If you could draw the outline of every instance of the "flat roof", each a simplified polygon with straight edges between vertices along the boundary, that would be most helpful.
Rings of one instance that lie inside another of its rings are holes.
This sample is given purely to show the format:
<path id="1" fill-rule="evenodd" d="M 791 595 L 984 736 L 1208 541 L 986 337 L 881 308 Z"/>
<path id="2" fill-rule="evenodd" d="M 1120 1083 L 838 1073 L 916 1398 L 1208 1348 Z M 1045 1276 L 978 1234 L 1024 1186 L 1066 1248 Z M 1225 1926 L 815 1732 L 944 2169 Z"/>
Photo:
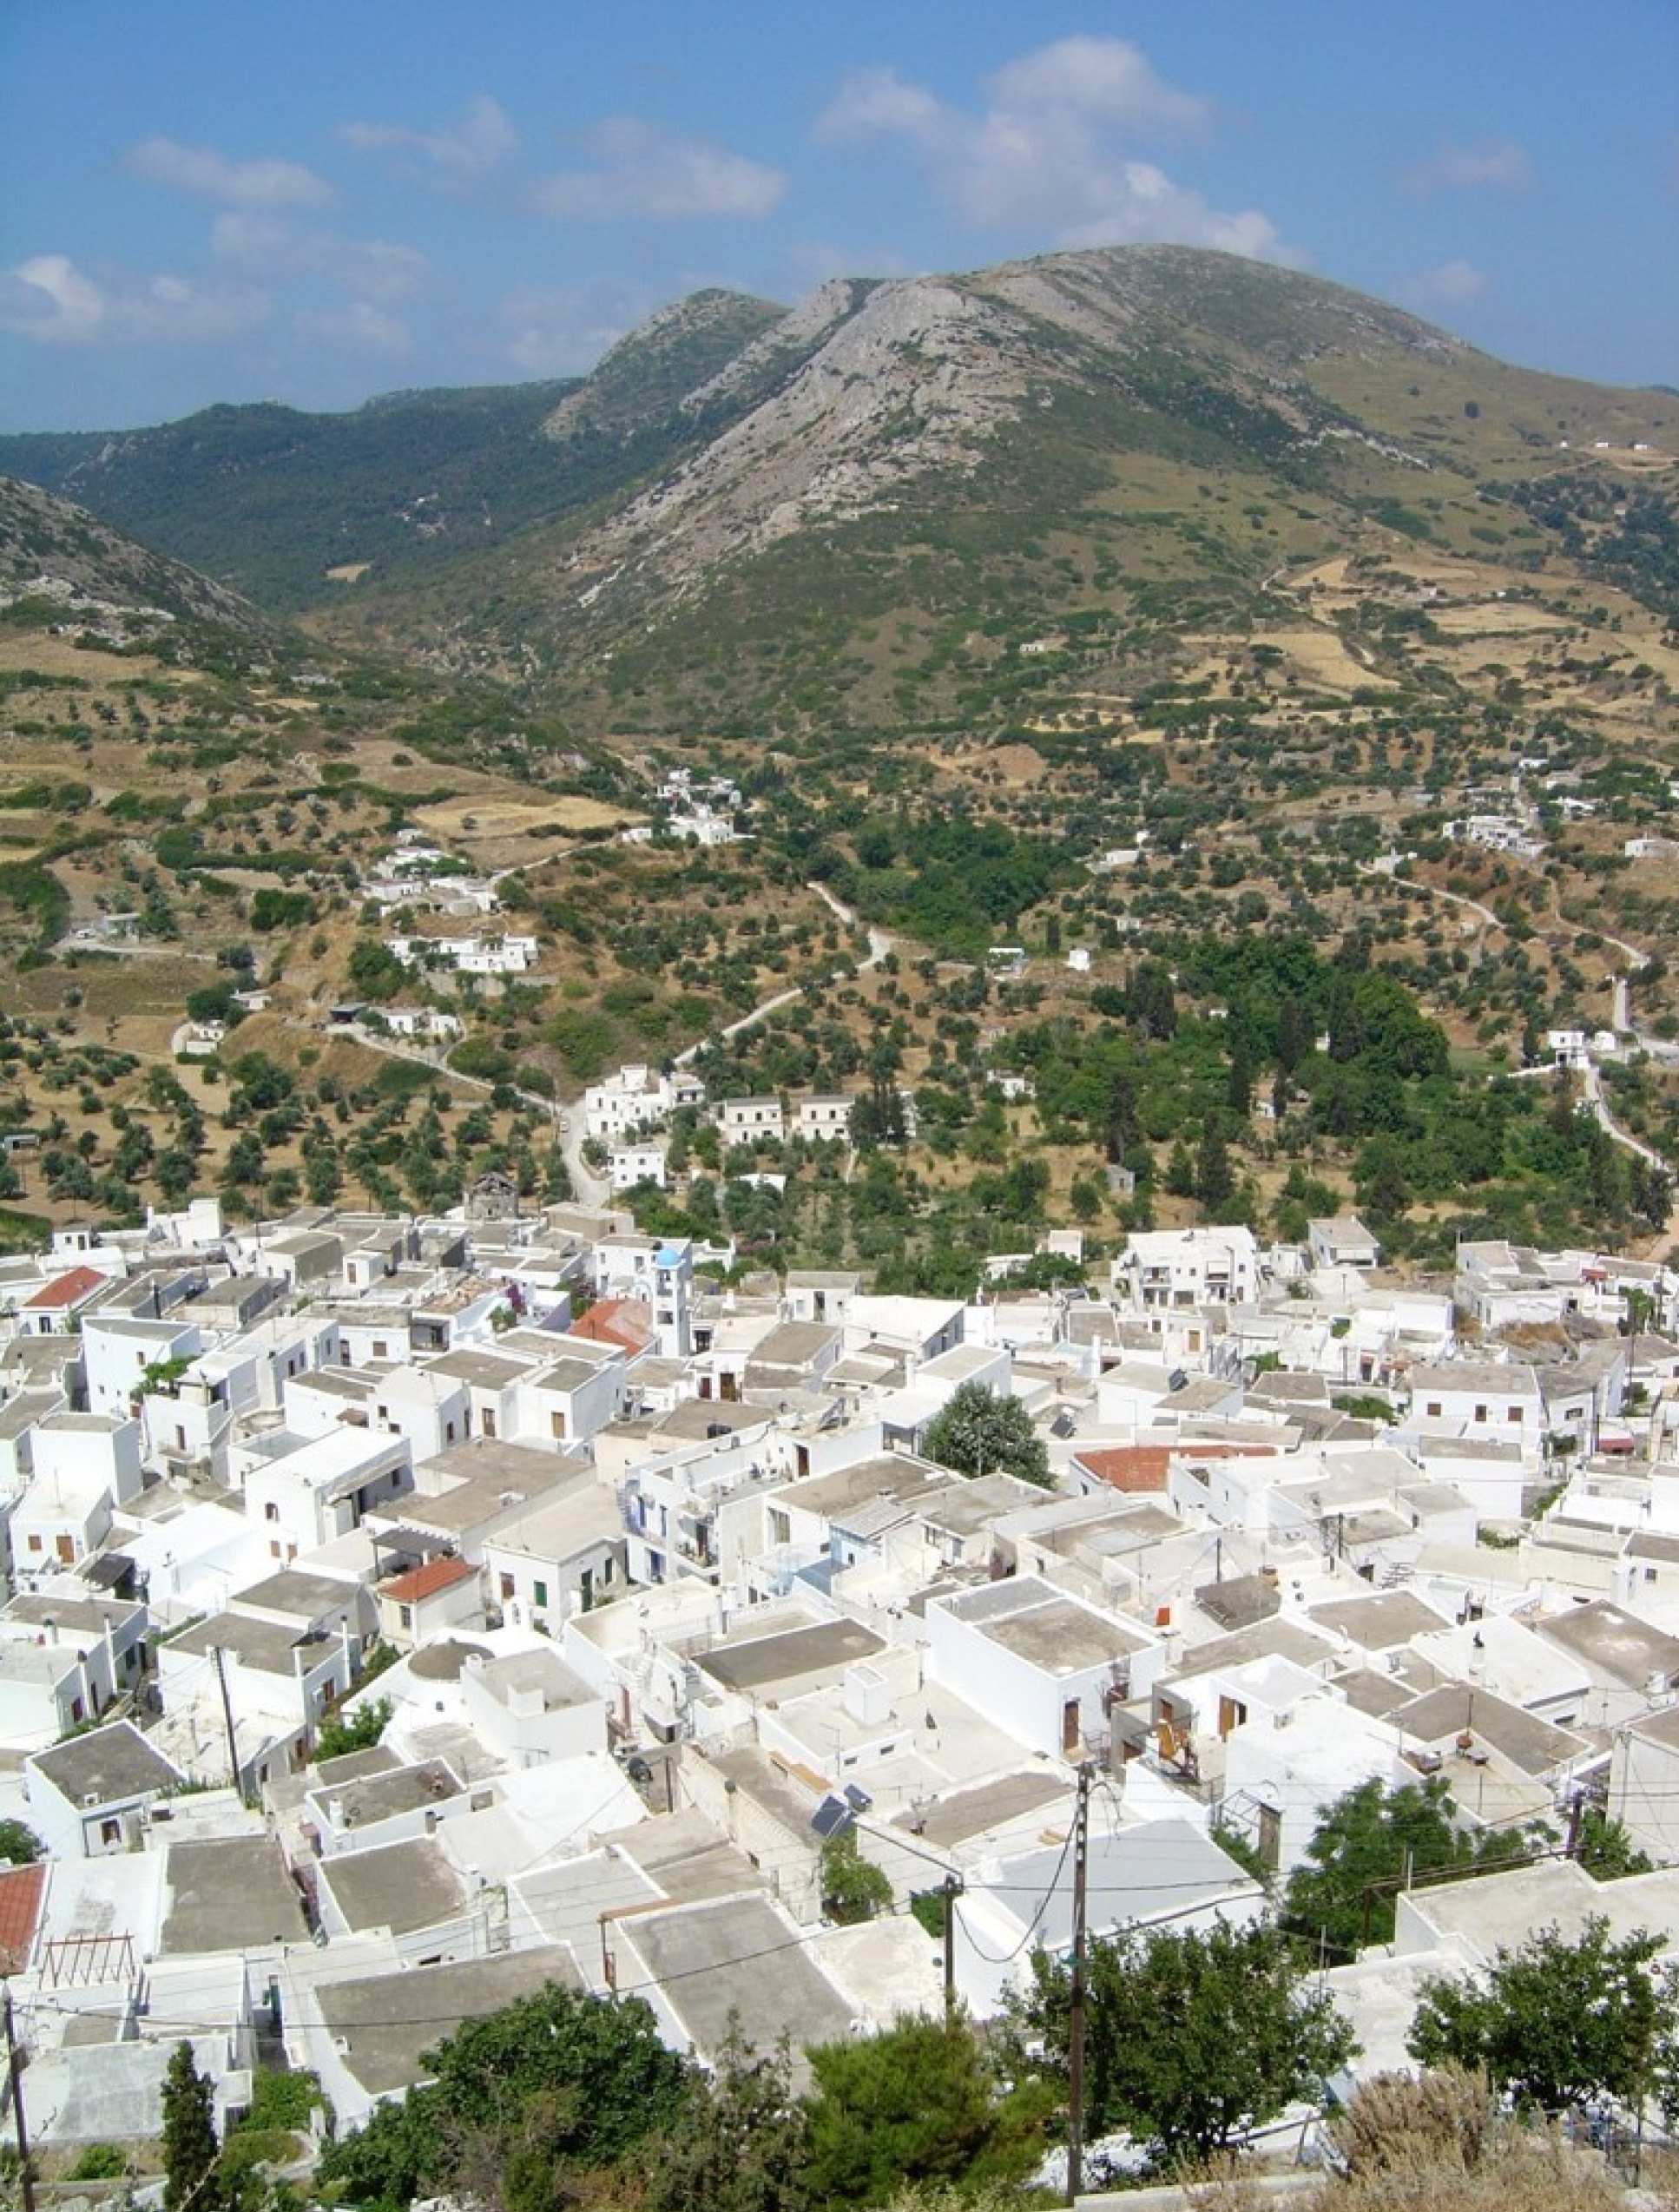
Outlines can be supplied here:
<path id="1" fill-rule="evenodd" d="M 1416 1636 L 1434 1632 L 1451 1625 L 1448 1620 L 1410 1590 L 1398 1590 L 1377 1592 L 1308 1608 L 1307 1618 L 1314 1624 L 1368 1649 L 1383 1650 L 1410 1643 Z"/>
<path id="2" fill-rule="evenodd" d="M 758 1342 L 749 1355 L 749 1365 L 805 1366 L 812 1362 L 826 1347 L 842 1340 L 842 1331 L 826 1323 L 790 1320 L 777 1324 Z"/>
<path id="3" fill-rule="evenodd" d="M 716 2053 L 735 2022 L 745 2040 L 760 2051 L 773 2049 L 784 2036 L 798 2049 L 844 2038 L 850 2031 L 853 2009 L 767 1898 L 758 1893 L 634 1916 L 617 1923 L 617 1941 L 635 1949 L 703 2057 Z"/>
<path id="4" fill-rule="evenodd" d="M 943 1603 L 948 1613 L 1041 1671 L 1057 1676 L 1103 1665 L 1149 1647 L 1149 1639 L 1136 1623 L 1099 1612 L 1077 1601 L 1039 1577 L 1030 1576 L 987 1584 Z"/>
<path id="5" fill-rule="evenodd" d="M 457 1916 L 465 1906 L 470 1895 L 466 1880 L 430 1838 L 417 1838 L 369 1850 L 337 1854 L 317 1862 L 316 1877 L 331 1893 L 352 1932 L 387 1926 L 395 1936 L 407 1933 Z"/>
<path id="6" fill-rule="evenodd" d="M 1536 1630 L 1579 1659 L 1597 1666 L 1623 1682 L 1641 1689 L 1655 1675 L 1670 1678 L 1679 1675 L 1679 1640 L 1610 1601 L 1600 1600 L 1532 1623 Z"/>
<path id="7" fill-rule="evenodd" d="M 596 1693 L 568 1667 L 555 1651 L 546 1649 L 532 1649 L 484 1662 L 473 1669 L 473 1676 L 505 1705 L 517 1693 L 537 1691 L 542 1695 L 544 1712 L 596 1702 Z"/>
<path id="8" fill-rule="evenodd" d="M 770 1494 L 774 1498 L 827 1518 L 840 1517 L 880 1498 L 896 1500 L 908 1509 L 930 1492 L 941 1489 L 951 1480 L 950 1471 L 906 1454 L 880 1453 L 786 1485 Z"/>
<path id="9" fill-rule="evenodd" d="M 164 1871 L 168 1902 L 158 1947 L 162 1956 L 247 1950 L 266 1942 L 304 1942 L 309 1933 L 300 1893 L 289 1873 L 278 1840 L 264 1835 L 170 1842 Z"/>
<path id="10" fill-rule="evenodd" d="M 1045 1770 L 1011 1773 L 973 1787 L 942 1794 L 917 1816 L 912 1831 L 906 1814 L 897 1815 L 892 1825 L 907 1830 L 931 1845 L 950 1847 L 1049 1806 L 1066 1802 L 1070 1794 L 1067 1778 Z"/>
<path id="11" fill-rule="evenodd" d="M 476 1960 L 422 1967 L 363 1978 L 317 1985 L 316 1996 L 325 2025 L 340 2048 L 345 2064 L 366 2092 L 377 2096 L 400 2090 L 425 2078 L 424 2056 L 446 2040 L 463 2022 L 495 2012 L 520 1998 L 533 1996 L 549 1985 L 576 1991 L 585 1986 L 569 1945 L 550 1945 Z"/>
<path id="12" fill-rule="evenodd" d="M 326 1613 L 355 1604 L 358 1585 L 292 1567 L 282 1570 L 232 1594 L 230 1603 L 281 1612 L 300 1620 L 313 1621 Z"/>
<path id="13" fill-rule="evenodd" d="M 115 1802 L 170 1790 L 187 1778 L 151 1746 L 130 1722 L 120 1721 L 32 1754 L 30 1761 L 74 1805 Z"/>
<path id="14" fill-rule="evenodd" d="M 807 1675 L 838 1675 L 847 1664 L 871 1657 L 885 1648 L 884 1640 L 863 1625 L 849 1619 L 840 1619 L 721 1644 L 694 1656 L 694 1663 L 726 1688 L 745 1694 Z"/>
<path id="15" fill-rule="evenodd" d="M 195 1624 L 173 1638 L 167 1649 L 204 1657 L 217 1647 L 235 1656 L 240 1663 L 260 1672 L 290 1676 L 296 1672 L 296 1655 L 300 1649 L 313 1646 L 312 1663 L 325 1656 L 331 1645 L 330 1638 L 300 1635 L 290 1627 L 225 1612 Z"/>
<path id="16" fill-rule="evenodd" d="M 460 1794 L 464 1784 L 444 1760 L 431 1759 L 354 1777 L 342 1784 L 324 1785 L 313 1794 L 322 1801 L 331 1798 L 340 1806 L 344 1828 L 367 1827 L 386 1820 L 431 1807 Z"/>

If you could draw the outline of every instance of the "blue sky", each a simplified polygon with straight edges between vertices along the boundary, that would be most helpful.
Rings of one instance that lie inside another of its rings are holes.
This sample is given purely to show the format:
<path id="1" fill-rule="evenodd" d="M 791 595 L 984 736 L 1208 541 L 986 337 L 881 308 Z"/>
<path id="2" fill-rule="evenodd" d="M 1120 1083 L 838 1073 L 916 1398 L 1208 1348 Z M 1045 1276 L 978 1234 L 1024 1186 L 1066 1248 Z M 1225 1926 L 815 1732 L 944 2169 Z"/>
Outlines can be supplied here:
<path id="1" fill-rule="evenodd" d="M 655 306 L 701 284 L 723 283 L 791 300 L 827 275 L 962 267 L 1060 246 L 1169 238 L 1278 258 L 1404 302 L 1511 359 L 1610 380 L 1679 383 L 1679 0 L 1418 0 L 1383 10 L 1337 0 L 1178 0 L 1175 6 L 858 1 L 837 9 L 748 0 L 489 0 L 473 7 L 414 0 L 7 0 L 0 9 L 0 424 L 8 428 L 126 427 L 230 398 L 339 407 L 398 386 L 575 374 Z"/>

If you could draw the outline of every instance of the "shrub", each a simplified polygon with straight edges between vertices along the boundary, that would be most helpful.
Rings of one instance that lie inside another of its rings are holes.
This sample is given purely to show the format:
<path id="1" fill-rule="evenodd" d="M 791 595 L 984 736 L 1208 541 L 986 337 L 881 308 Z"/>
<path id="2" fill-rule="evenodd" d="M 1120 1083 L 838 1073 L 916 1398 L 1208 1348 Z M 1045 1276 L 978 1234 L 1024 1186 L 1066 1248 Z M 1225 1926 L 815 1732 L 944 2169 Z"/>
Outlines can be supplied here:
<path id="1" fill-rule="evenodd" d="M 105 2142 L 97 2142 L 87 2145 L 79 2155 L 69 2175 L 71 2181 L 115 2180 L 122 2177 L 128 2170 L 128 2158 L 119 2145 Z"/>

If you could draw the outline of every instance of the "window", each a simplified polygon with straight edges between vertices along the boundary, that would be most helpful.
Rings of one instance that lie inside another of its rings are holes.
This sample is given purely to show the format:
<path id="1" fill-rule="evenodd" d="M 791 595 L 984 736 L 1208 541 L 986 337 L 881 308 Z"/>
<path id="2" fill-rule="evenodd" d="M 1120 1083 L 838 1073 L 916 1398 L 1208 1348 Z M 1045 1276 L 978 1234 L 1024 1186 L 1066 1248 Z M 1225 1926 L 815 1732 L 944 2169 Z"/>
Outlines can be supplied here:
<path id="1" fill-rule="evenodd" d="M 1484 1424 L 1488 1420 L 1488 1407 L 1483 1404 L 1478 1404 L 1474 1407 L 1473 1419 L 1476 1423 Z"/>
<path id="2" fill-rule="evenodd" d="M 373 1358 L 382 1359 L 388 1356 L 388 1342 L 384 1340 L 374 1340 L 372 1343 L 372 1353 Z"/>
<path id="3" fill-rule="evenodd" d="M 1442 1405 L 1440 1401 L 1430 1401 L 1426 1404 L 1426 1415 L 1431 1418 L 1439 1418 L 1442 1412 Z"/>
<path id="4" fill-rule="evenodd" d="M 277 1523 L 280 1517 L 278 1503 L 269 1502 L 265 1506 L 264 1512 L 266 1520 L 271 1523 Z"/>
<path id="5" fill-rule="evenodd" d="M 544 1580 L 537 1579 L 533 1582 L 533 1590 L 534 1603 L 538 1609 L 546 1609 L 549 1602 L 547 1583 Z"/>
<path id="6" fill-rule="evenodd" d="M 1643 1579 L 1646 1583 L 1654 1583 L 1657 1578 L 1657 1571 L 1656 1568 L 1651 1566 L 1646 1566 L 1643 1570 Z"/>
<path id="7" fill-rule="evenodd" d="M 275 1539 L 269 1542 L 268 1549 L 270 1557 L 277 1560 L 281 1557 L 281 1546 L 279 1540 Z"/>
<path id="8" fill-rule="evenodd" d="M 769 1536 L 772 1544 L 784 1545 L 789 1543 L 791 1531 L 789 1513 L 782 1510 L 771 1507 L 768 1511 Z"/>
<path id="9" fill-rule="evenodd" d="M 399 1607 L 399 1625 L 405 1629 L 412 1629 L 413 1623 L 413 1610 L 411 1605 L 404 1604 Z"/>
<path id="10" fill-rule="evenodd" d="M 1506 1410 L 1506 1424 L 1519 1425 L 1523 1419 L 1523 1408 L 1518 1406 L 1512 1406 Z"/>
<path id="11" fill-rule="evenodd" d="M 102 1845 L 115 1845 L 121 1842 L 121 1822 L 115 1819 L 105 1819 L 100 1823 L 100 1840 Z"/>
<path id="12" fill-rule="evenodd" d="M 30 1532 L 28 1541 L 28 1548 L 32 1552 L 39 1553 L 43 1548 L 43 1539 L 38 1532 Z"/>

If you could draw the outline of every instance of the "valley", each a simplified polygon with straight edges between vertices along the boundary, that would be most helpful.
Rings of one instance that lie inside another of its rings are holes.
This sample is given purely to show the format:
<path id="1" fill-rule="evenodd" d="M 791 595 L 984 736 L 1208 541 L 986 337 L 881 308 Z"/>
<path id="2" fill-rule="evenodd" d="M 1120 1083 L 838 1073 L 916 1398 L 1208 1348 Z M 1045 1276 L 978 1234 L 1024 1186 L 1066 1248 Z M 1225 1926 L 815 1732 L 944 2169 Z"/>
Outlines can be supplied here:
<path id="1" fill-rule="evenodd" d="M 37 477 L 0 504 L 3 926 L 11 980 L 6 1119 L 44 1141 L 10 1170 L 16 1221 L 157 1202 L 190 1161 L 237 1208 L 359 1188 L 369 1203 L 436 1202 L 489 1167 L 563 1194 L 566 1110 L 619 1060 L 692 1061 L 714 1088 L 813 1084 L 864 1098 L 868 1136 L 843 1162 L 790 1143 L 706 1162 L 635 1201 L 645 1219 L 735 1228 L 758 1258 L 879 1261 L 866 1207 L 895 1223 L 890 1263 L 941 1288 L 1057 1220 L 1102 1238 L 1195 1218 L 1211 1201 L 1269 1221 L 1305 1186 L 1379 1213 L 1391 1249 L 1430 1260 L 1459 1234 L 1665 1235 L 1665 1161 L 1679 1156 L 1678 1006 L 1663 951 L 1679 899 L 1679 642 L 1674 473 L 1679 401 L 1511 370 L 1382 304 L 1294 273 L 1173 247 L 1061 255 L 950 279 L 831 283 L 798 309 L 709 292 L 662 313 L 571 384 L 396 397 L 334 418 L 245 408 L 117 438 L 0 439 L 0 466 Z M 1340 1047 L 1281 1066 L 1267 962 L 1296 945 L 1330 963 L 1313 992 L 1380 977 L 1440 1037 L 1438 1072 L 1374 1108 L 1342 1096 Z M 1620 1033 L 1601 1070 L 1616 1135 L 1584 1096 L 1514 1080 L 1571 1029 Z M 1440 1175 L 1441 1117 L 1482 1117 L 1500 1100 L 1472 1171 Z M 682 774 L 731 787 L 719 837 L 683 815 Z M 531 940 L 517 972 L 461 972 L 459 946 Z M 1175 1002 L 1169 1034 L 1136 1012 L 1139 977 L 1162 973 Z M 1209 979 L 1235 953 L 1258 965 L 1239 1005 Z M 421 881 L 388 888 L 405 844 L 430 853 Z M 379 1050 L 392 1010 L 427 1062 Z M 1616 1007 L 1636 954 L 1641 1048 Z M 284 1094 L 248 1138 L 250 1087 Z"/>

